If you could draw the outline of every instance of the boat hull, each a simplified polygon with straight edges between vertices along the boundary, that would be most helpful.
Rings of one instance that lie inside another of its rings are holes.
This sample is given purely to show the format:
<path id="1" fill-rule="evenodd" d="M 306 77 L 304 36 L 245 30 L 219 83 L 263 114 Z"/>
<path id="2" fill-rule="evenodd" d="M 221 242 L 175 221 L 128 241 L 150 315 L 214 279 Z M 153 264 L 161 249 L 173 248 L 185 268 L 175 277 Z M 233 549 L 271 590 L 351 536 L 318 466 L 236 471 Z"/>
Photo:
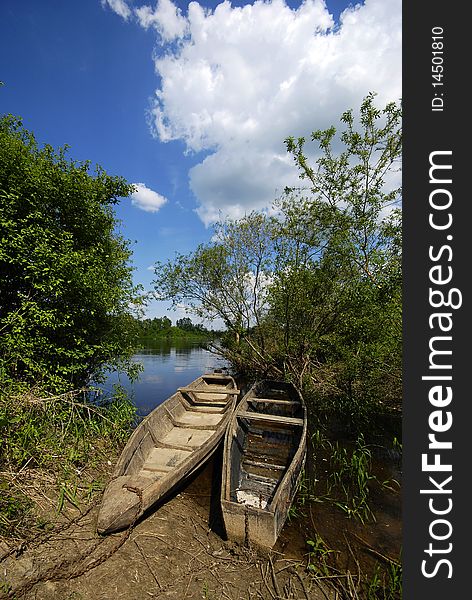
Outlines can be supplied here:
<path id="1" fill-rule="evenodd" d="M 103 535 L 128 527 L 142 516 L 144 512 L 169 496 L 201 466 L 206 462 L 216 449 L 224 434 L 234 408 L 238 391 L 232 377 L 219 374 L 206 374 L 178 391 L 143 419 L 131 436 L 118 461 L 111 480 L 104 491 L 97 521 L 97 531 Z"/>
<path id="2" fill-rule="evenodd" d="M 302 474 L 306 458 L 306 409 L 301 395 L 295 387 L 287 383 L 265 380 L 254 385 L 241 401 L 226 431 L 221 496 L 221 506 L 227 537 L 242 544 L 270 548 L 274 546 L 285 522 Z"/>

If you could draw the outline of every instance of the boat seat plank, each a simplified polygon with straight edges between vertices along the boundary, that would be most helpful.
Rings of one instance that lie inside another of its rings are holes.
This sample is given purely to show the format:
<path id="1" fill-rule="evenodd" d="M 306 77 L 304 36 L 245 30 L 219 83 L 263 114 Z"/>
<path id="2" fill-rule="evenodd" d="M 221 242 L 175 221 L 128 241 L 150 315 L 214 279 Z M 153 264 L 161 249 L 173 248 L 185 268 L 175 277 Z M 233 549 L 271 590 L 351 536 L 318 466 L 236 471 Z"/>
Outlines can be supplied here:
<path id="1" fill-rule="evenodd" d="M 186 451 L 190 450 L 188 445 L 184 445 L 165 443 L 161 441 L 159 441 L 155 443 L 156 448 L 165 448 L 177 450 L 182 450 Z"/>
<path id="2" fill-rule="evenodd" d="M 270 477 L 259 474 L 258 473 L 244 472 L 242 480 L 246 485 L 249 482 L 255 482 L 259 485 L 270 487 L 274 487 L 280 480 L 280 476 L 272 476 Z"/>
<path id="3" fill-rule="evenodd" d="M 284 465 L 276 464 L 268 462 L 264 462 L 247 459 L 243 459 L 242 462 L 243 467 L 247 466 L 260 467 L 265 469 L 285 471 L 287 467 Z"/>
<path id="4" fill-rule="evenodd" d="M 201 393 L 222 394 L 229 394 L 234 395 L 240 393 L 240 390 L 233 388 L 229 388 L 213 386 L 209 386 L 208 388 L 197 388 L 189 386 L 190 387 L 179 387 L 177 391 L 184 392 L 191 392 L 199 394 Z"/>
<path id="5" fill-rule="evenodd" d="M 254 413 L 246 411 L 242 411 L 237 414 L 238 417 L 274 423 L 286 424 L 302 426 L 304 425 L 304 420 L 299 418 L 288 417 L 282 416 L 272 415 L 260 413 Z"/>
<path id="6" fill-rule="evenodd" d="M 249 397 L 248 402 L 262 403 L 268 403 L 284 405 L 300 405 L 300 401 L 283 400 L 264 398 L 254 397 L 256 398 L 250 398 Z"/>
<path id="7" fill-rule="evenodd" d="M 230 400 L 226 399 L 221 399 L 221 394 L 217 394 L 205 393 L 201 392 L 201 393 L 190 395 L 188 397 L 193 405 L 198 406 L 208 406 L 222 408 L 226 407 L 229 404 Z M 189 402 L 184 395 L 182 399 L 187 402 Z"/>
<path id="8" fill-rule="evenodd" d="M 237 489 L 246 491 L 252 493 L 256 493 L 264 497 L 269 498 L 274 492 L 279 483 L 279 480 L 273 479 L 269 481 L 263 481 L 259 479 L 253 478 L 244 478 L 238 485 Z"/>
<path id="9" fill-rule="evenodd" d="M 204 403 L 202 402 L 190 401 L 185 398 L 181 398 L 181 402 L 185 409 L 190 411 L 208 414 L 218 414 L 223 415 L 225 411 L 225 407 L 229 404 L 226 402 L 219 402 L 215 403 L 209 402 Z"/>

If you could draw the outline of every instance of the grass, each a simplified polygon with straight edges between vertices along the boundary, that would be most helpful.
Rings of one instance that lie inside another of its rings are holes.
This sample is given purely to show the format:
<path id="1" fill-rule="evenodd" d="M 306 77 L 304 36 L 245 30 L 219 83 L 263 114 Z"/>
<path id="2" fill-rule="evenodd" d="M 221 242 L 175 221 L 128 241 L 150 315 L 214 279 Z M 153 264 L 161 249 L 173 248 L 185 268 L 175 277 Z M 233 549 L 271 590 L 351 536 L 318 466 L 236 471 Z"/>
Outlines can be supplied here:
<path id="1" fill-rule="evenodd" d="M 402 596 L 402 569 L 400 565 L 390 562 L 386 570 L 377 565 L 371 578 L 366 580 L 364 584 L 364 597 L 368 600 L 399 600 Z"/>
<path id="2" fill-rule="evenodd" d="M 330 467 L 331 471 L 328 480 L 328 495 L 335 491 L 340 499 L 334 501 L 337 506 L 346 513 L 348 517 L 355 517 L 364 523 L 370 520 L 375 520 L 375 516 L 369 504 L 370 489 L 369 484 L 376 479 L 371 473 L 372 461 L 372 455 L 369 447 L 365 444 L 363 436 L 359 436 L 354 448 L 351 452 L 344 446 L 326 441 L 331 451 Z"/>
<path id="3" fill-rule="evenodd" d="M 202 588 L 202 596 L 203 600 L 212 600 L 212 597 L 209 590 L 209 586 L 207 582 L 205 581 Z"/>
<path id="4" fill-rule="evenodd" d="M 305 511 L 310 502 L 314 501 L 314 498 L 311 492 L 311 483 L 307 475 L 305 470 L 302 470 L 295 497 L 288 510 L 287 517 L 289 521 L 299 518 L 305 515 Z"/>
<path id="5" fill-rule="evenodd" d="M 372 509 L 370 500 L 371 488 L 375 485 L 392 491 L 393 484 L 398 490 L 399 484 L 394 480 L 380 481 L 372 472 L 372 457 L 371 446 L 365 442 L 363 435 L 359 435 L 354 444 L 349 446 L 331 441 L 324 436 L 321 432 L 317 431 L 311 438 L 311 445 L 314 456 L 315 469 L 321 473 L 323 469 L 321 461 L 329 462 L 329 473 L 327 477 L 320 477 L 323 481 L 324 489 L 316 490 L 317 501 L 326 501 L 335 505 L 340 509 L 350 518 L 355 518 L 364 524 L 375 520 L 375 515 Z M 393 441 L 393 449 L 398 451 L 398 443 L 395 437 Z M 313 488 L 310 495 L 314 495 Z"/>
<path id="6" fill-rule="evenodd" d="M 120 448 L 128 437 L 135 419 L 135 409 L 123 391 L 117 388 L 111 397 L 93 396 L 86 390 L 79 390 L 57 395 L 41 393 L 36 389 L 20 389 L 16 387 L 0 393 L 0 424 L 2 443 L 0 454 L 0 535 L 6 538 L 27 539 L 46 526 L 48 518 L 52 518 L 67 507 L 79 508 L 83 503 L 88 503 L 102 488 L 101 479 L 114 460 Z"/>
<path id="7" fill-rule="evenodd" d="M 30 517 L 33 506 L 32 501 L 17 490 L 11 489 L 7 481 L 0 482 L 0 534 L 6 537 L 10 537 L 14 535 L 17 530 L 28 528 L 30 521 Z"/>
<path id="8" fill-rule="evenodd" d="M 328 559 L 330 554 L 334 553 L 334 550 L 329 548 L 321 536 L 317 533 L 315 533 L 314 539 L 310 539 L 306 542 L 309 549 L 307 560 L 307 568 L 311 573 L 323 576 L 329 575 L 329 570 Z"/>

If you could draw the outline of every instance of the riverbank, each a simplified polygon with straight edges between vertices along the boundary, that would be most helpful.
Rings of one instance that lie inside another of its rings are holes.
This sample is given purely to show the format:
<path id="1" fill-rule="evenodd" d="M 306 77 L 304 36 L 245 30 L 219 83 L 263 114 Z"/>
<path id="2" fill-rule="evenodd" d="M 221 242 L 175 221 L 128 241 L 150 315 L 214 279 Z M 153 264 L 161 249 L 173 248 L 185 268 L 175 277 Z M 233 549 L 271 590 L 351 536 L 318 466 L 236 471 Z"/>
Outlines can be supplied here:
<path id="1" fill-rule="evenodd" d="M 294 516 L 284 527 L 275 547 L 269 553 L 258 553 L 225 540 L 218 508 L 221 451 L 184 487 L 166 502 L 140 520 L 133 529 L 107 537 L 99 537 L 94 530 L 98 504 L 94 503 L 80 512 L 69 503 L 54 531 L 19 547 L 12 547 L 9 554 L 1 560 L 0 598 L 20 598 L 40 600 L 72 599 L 77 600 L 140 600 L 144 598 L 200 600 L 262 600 L 305 598 L 311 600 L 401 598 L 392 592 L 382 591 L 380 574 L 375 579 L 375 565 L 397 560 L 390 555 L 394 545 L 400 543 L 398 532 L 394 532 L 392 517 L 387 510 L 378 513 L 375 525 L 375 542 L 368 543 L 364 538 L 365 530 L 360 523 L 332 512 L 327 504 L 312 504 L 304 515 Z M 319 538 L 313 538 L 314 526 Z M 332 566 L 326 563 L 329 555 Z M 316 546 L 306 541 L 316 541 Z"/>
<path id="2" fill-rule="evenodd" d="M 71 469 L 67 485 L 59 486 L 55 474 L 33 460 L 24 462 L 16 471 L 9 469 L 6 489 L 1 490 L 0 498 L 12 491 L 29 492 L 37 508 L 17 531 L 3 538 L 0 543 L 1 569 L 0 587 L 8 598 L 24 597 L 29 598 L 92 598 L 97 580 L 103 588 L 102 599 L 151 597 L 162 598 L 220 598 L 243 599 L 304 598 L 303 584 L 310 592 L 308 598 L 337 597 L 341 599 L 396 600 L 401 597 L 401 445 L 394 447 L 391 434 L 400 424 L 381 423 L 385 439 L 346 438 L 334 421 L 330 431 L 311 425 L 306 473 L 277 544 L 271 553 L 262 556 L 227 542 L 218 516 L 220 464 L 213 461 L 188 485 L 157 510 L 151 512 L 133 530 L 105 539 L 95 533 L 95 519 L 101 490 L 110 477 L 120 444 L 106 448 L 106 436 L 87 447 L 89 453 Z M 225 576 L 241 567 L 249 577 L 246 589 Z M 54 432 L 72 450 L 78 441 L 62 436 L 60 425 Z M 168 560 L 181 579 L 168 580 L 169 568 L 160 569 Z M 24 418 L 17 413 L 18 431 L 29 431 Z M 108 587 L 104 583 L 113 574 L 119 589 Z M 86 412 L 75 399 L 74 410 L 83 419 Z M 185 353 L 186 368 L 182 376 L 189 379 L 189 353 Z M 48 399 L 58 414 L 61 399 Z M 65 431 L 75 432 L 70 421 L 64 417 Z M 174 354 L 176 363 L 171 362 L 171 371 L 180 364 L 179 354 Z M 272 579 L 272 564 L 276 570 L 277 592 Z M 32 403 L 35 411 L 45 409 L 37 400 Z M 174 550 L 168 547 L 169 539 L 176 543 Z M 322 596 L 316 596 L 320 583 L 323 588 Z M 156 394 L 155 375 L 152 371 L 153 390 Z M 54 455 L 51 444 L 46 456 Z M 232 585 L 239 595 L 231 595 Z M 215 577 L 225 584 L 218 587 Z M 198 531 L 206 531 L 206 537 L 201 537 Z M 207 554 L 198 554 L 205 546 Z M 170 529 L 160 529 L 167 522 Z"/>
<path id="3" fill-rule="evenodd" d="M 0 451 L 0 541 L 16 540 L 27 543 L 36 536 L 53 529 L 65 505 L 84 506 L 99 495 L 110 474 L 109 470 L 116 460 L 121 448 L 129 436 L 136 418 L 136 410 L 125 393 L 116 389 L 113 395 L 97 395 L 92 403 L 90 393 L 84 389 L 53 395 L 40 390 L 11 385 L 0 390 L 0 421 L 2 440 Z"/>
<path id="4" fill-rule="evenodd" d="M 66 497 L 63 510 L 56 518 L 54 526 L 28 541 L 12 540 L 2 544 L 0 598 L 20 598 L 40 600 L 72 599 L 79 600 L 141 600 L 146 597 L 163 599 L 250 600 L 291 600 L 295 598 L 355 600 L 401 599 L 401 514 L 398 490 L 372 485 L 372 518 L 363 522 L 346 514 L 320 491 L 331 473 L 327 454 L 313 455 L 314 447 L 310 442 L 308 458 L 310 472 L 317 475 L 315 490 L 309 490 L 306 479 L 302 484 L 287 521 L 273 550 L 267 553 L 259 553 L 226 540 L 219 510 L 219 491 L 221 467 L 221 450 L 183 487 L 166 502 L 148 513 L 132 529 L 107 537 L 99 537 L 95 530 L 99 496 L 87 504 L 81 503 L 77 508 Z M 392 477 L 392 462 L 376 462 L 376 475 L 379 481 Z M 109 464 L 101 476 L 110 477 L 112 468 Z M 26 468 L 22 477 L 29 479 L 32 470 Z M 319 492 L 312 498 L 311 491 Z"/>
<path id="5" fill-rule="evenodd" d="M 96 504 L 81 514 L 70 506 L 60 528 L 46 540 L 31 542 L 20 550 L 14 549 L 1 561 L 0 598 L 20 598 L 42 600 L 72 599 L 79 600 L 140 600 L 147 598 L 186 600 L 217 599 L 238 600 L 256 598 L 267 600 L 275 598 L 306 598 L 317 600 L 335 597 L 323 581 L 315 581 L 306 567 L 303 557 L 275 550 L 264 556 L 250 549 L 237 546 L 221 538 L 221 524 L 215 511 L 215 460 L 211 460 L 194 478 L 189 484 L 167 502 L 138 523 L 131 531 L 101 538 L 94 531 L 97 508 Z"/>
<path id="6" fill-rule="evenodd" d="M 137 351 L 141 348 L 146 348 L 158 346 L 164 343 L 169 344 L 177 345 L 180 343 L 206 344 L 214 340 L 216 338 L 206 334 L 202 334 L 183 331 L 173 327 L 171 330 L 158 336 L 140 336 L 137 340 Z"/>

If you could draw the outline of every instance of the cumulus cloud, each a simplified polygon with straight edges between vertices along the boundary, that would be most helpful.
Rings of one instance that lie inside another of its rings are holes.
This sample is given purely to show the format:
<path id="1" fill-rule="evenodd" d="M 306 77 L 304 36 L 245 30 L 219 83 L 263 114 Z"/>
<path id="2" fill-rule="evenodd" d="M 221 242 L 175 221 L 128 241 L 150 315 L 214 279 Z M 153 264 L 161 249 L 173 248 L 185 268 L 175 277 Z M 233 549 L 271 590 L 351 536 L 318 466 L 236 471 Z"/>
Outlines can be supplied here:
<path id="1" fill-rule="evenodd" d="M 131 196 L 132 204 L 138 208 L 147 212 L 157 212 L 168 200 L 163 196 L 149 188 L 148 189 L 144 183 L 134 183 L 136 190 Z"/>
<path id="2" fill-rule="evenodd" d="M 159 82 L 151 112 L 153 132 L 160 141 L 181 140 L 190 153 L 204 152 L 204 158 L 189 173 L 190 186 L 198 201 L 197 213 L 206 225 L 223 215 L 238 216 L 252 209 L 268 206 L 285 186 L 297 184 L 297 173 L 282 141 L 290 135 L 309 137 L 312 130 L 339 124 L 339 117 L 346 109 L 358 107 L 369 91 L 378 92 L 377 104 L 381 106 L 401 97 L 401 0 L 368 0 L 344 11 L 336 25 L 323 0 L 306 0 L 296 9 L 289 8 L 283 0 L 259 0 L 241 7 L 234 7 L 226 0 L 211 10 L 191 1 L 185 15 L 169 0 L 159 0 L 154 10 L 147 6 L 135 10 L 135 17 L 142 26 L 155 28 L 159 35 L 154 60 Z"/>
<path id="3" fill-rule="evenodd" d="M 102 7 L 107 7 L 111 8 L 114 12 L 126 20 L 132 15 L 132 12 L 125 0 L 101 0 Z"/>
<path id="4" fill-rule="evenodd" d="M 187 20 L 181 14 L 181 10 L 174 5 L 170 0 L 159 0 L 154 10 L 147 5 L 135 10 L 136 16 L 140 25 L 147 29 L 150 27 L 154 28 L 159 34 L 164 42 L 168 42 L 184 35 L 187 27 Z"/>

